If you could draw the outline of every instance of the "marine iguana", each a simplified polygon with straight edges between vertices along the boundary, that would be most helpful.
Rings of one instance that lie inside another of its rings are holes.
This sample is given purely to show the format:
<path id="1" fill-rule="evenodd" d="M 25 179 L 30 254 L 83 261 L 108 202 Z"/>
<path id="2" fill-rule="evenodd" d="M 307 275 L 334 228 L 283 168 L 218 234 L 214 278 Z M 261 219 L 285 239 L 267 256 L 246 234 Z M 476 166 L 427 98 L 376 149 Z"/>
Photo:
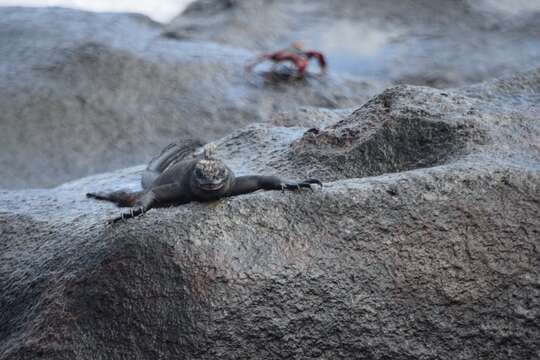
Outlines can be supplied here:
<path id="1" fill-rule="evenodd" d="M 207 145 L 202 155 L 194 155 L 195 151 L 200 144 L 191 140 L 180 144 L 174 143 L 167 146 L 158 156 L 151 160 L 145 171 L 143 172 L 141 181 L 143 190 L 134 192 L 121 190 L 112 192 L 87 193 L 86 197 L 114 202 L 121 207 L 132 207 L 129 213 L 124 213 L 108 222 L 112 223 L 122 220 L 138 216 L 153 208 L 184 204 L 194 201 L 203 202 L 253 192 L 259 190 L 295 190 L 303 188 L 311 188 L 311 184 L 323 185 L 318 179 L 308 179 L 298 183 L 289 183 L 275 176 L 265 176 L 253 175 L 236 177 L 231 169 L 220 160 L 213 157 L 213 147 Z"/>

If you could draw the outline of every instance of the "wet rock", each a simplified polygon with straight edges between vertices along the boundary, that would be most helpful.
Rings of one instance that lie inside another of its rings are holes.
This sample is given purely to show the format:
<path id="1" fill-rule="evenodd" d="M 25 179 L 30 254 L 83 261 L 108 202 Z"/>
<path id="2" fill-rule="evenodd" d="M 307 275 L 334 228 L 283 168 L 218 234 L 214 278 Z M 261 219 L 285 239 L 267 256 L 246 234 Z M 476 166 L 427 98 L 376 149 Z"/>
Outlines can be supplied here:
<path id="1" fill-rule="evenodd" d="M 540 321 L 540 147 L 539 105 L 540 69 L 513 77 L 450 91 L 404 85 L 386 90 L 349 115 L 317 130 L 298 127 L 277 127 L 266 124 L 251 125 L 216 142 L 218 154 L 238 173 L 273 173 L 292 178 L 312 172 L 326 176 L 325 188 L 308 192 L 261 192 L 217 201 L 149 211 L 145 216 L 109 227 L 104 222 L 120 211 L 112 205 L 83 198 L 86 191 L 138 187 L 139 167 L 81 179 L 50 190 L 0 191 L 0 359 L 146 358 L 227 359 L 247 358 L 476 359 L 525 359 L 539 357 Z"/>
<path id="2" fill-rule="evenodd" d="M 433 86 L 441 88 L 461 86 L 512 73 L 540 65 L 540 4 L 535 1 L 455 0 L 409 0 L 396 2 L 391 0 L 348 0 L 338 2 L 325 0 L 307 1 L 197 0 L 167 26 L 166 34 L 176 34 L 184 39 L 208 40 L 240 47 L 267 51 L 288 46 L 293 41 L 302 41 L 307 47 L 319 49 L 328 56 L 330 71 L 350 73 L 398 83 Z"/>
<path id="3" fill-rule="evenodd" d="M 148 159 L 174 138 L 188 136 L 205 140 L 215 139 L 248 123 L 266 121 L 274 114 L 303 106 L 330 107 L 350 107 L 363 102 L 377 88 L 364 81 L 340 76 L 311 77 L 302 82 L 279 82 L 267 83 L 262 76 L 244 74 L 244 63 L 256 54 L 246 50 L 204 42 L 182 42 L 161 37 L 162 26 L 140 15 L 126 14 L 99 14 L 56 8 L 0 8 L 0 136 L 0 187 L 18 188 L 50 186 L 89 174 L 121 168 Z"/>

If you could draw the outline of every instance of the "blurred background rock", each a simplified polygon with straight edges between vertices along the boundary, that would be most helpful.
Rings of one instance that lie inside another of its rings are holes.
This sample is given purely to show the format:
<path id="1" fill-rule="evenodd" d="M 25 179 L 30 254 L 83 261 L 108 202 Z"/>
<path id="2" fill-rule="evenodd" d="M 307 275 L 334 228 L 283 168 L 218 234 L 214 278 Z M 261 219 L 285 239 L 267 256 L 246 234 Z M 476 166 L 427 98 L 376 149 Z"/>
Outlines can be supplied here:
<path id="1" fill-rule="evenodd" d="M 0 188 L 51 187 L 76 178 L 144 162 L 175 138 L 187 136 L 207 141 L 216 139 L 249 123 L 270 122 L 299 107 L 311 111 L 356 107 L 388 86 L 403 83 L 447 88 L 466 85 L 532 68 L 540 64 L 540 4 L 535 1 L 433 1 L 429 0 L 295 1 L 200 0 L 190 3 L 184 1 L 136 2 L 67 1 L 54 3 L 81 9 L 141 11 L 147 15 L 116 13 L 97 13 L 74 9 L 0 7 Z M 302 40 L 305 45 L 325 52 L 329 61 L 329 74 L 324 78 L 312 78 L 293 84 L 268 84 L 258 75 L 245 75 L 243 64 L 261 51 L 285 48 L 292 40 Z M 2 1 L 0 5 L 48 5 L 52 3 Z"/>

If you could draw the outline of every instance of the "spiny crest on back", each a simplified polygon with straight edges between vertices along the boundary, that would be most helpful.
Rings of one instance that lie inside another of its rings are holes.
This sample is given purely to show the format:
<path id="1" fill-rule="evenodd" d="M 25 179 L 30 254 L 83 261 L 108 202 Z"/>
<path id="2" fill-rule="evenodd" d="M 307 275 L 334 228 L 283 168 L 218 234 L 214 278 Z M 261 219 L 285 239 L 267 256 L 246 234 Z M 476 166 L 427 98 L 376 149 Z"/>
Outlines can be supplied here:
<path id="1" fill-rule="evenodd" d="M 209 160 L 214 158 L 216 151 L 217 148 L 215 144 L 211 143 L 204 145 L 203 154 L 203 156 L 205 160 Z"/>

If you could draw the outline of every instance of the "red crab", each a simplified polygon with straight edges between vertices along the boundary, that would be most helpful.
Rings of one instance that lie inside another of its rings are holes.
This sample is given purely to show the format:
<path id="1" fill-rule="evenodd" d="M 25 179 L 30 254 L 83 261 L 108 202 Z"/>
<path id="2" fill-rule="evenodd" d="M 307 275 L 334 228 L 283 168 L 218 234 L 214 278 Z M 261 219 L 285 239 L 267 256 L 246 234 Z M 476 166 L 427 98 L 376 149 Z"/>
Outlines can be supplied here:
<path id="1" fill-rule="evenodd" d="M 298 77 L 302 77 L 305 75 L 310 59 L 315 58 L 318 62 L 321 74 L 324 74 L 326 69 L 326 61 L 324 56 L 321 52 L 312 50 L 307 51 L 303 49 L 303 43 L 295 42 L 288 48 L 268 53 L 262 54 L 246 65 L 246 71 L 251 71 L 255 66 L 264 61 L 268 60 L 273 62 L 271 72 L 276 72 L 276 67 L 279 63 L 288 61 L 293 63 L 293 64 L 296 69 Z"/>

